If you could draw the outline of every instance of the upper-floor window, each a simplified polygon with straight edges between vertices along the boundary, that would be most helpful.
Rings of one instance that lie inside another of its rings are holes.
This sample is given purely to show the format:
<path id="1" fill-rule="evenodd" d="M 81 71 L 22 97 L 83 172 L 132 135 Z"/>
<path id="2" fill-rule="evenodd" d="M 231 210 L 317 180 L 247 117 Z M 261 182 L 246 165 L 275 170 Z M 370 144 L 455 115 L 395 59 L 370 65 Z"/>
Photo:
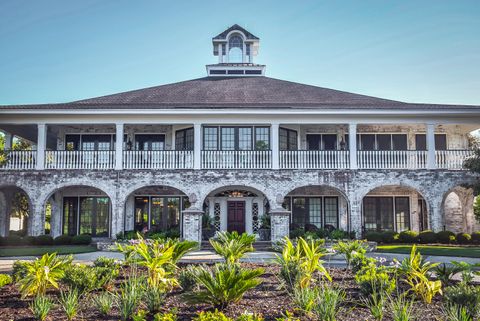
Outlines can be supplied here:
<path id="1" fill-rule="evenodd" d="M 307 146 L 307 150 L 336 150 L 337 148 L 337 134 L 307 134 L 306 137 Z"/>
<path id="2" fill-rule="evenodd" d="M 177 130 L 175 133 L 175 149 L 178 150 L 193 150 L 194 148 L 194 129 L 192 128 L 186 128 L 188 129 Z"/>
<path id="3" fill-rule="evenodd" d="M 164 150 L 165 148 L 165 135 L 163 134 L 136 134 L 135 137 L 135 150 L 153 151 L 154 150 Z"/>
<path id="4" fill-rule="evenodd" d="M 228 62 L 235 63 L 239 63 L 243 62 L 243 41 L 242 37 L 238 34 L 233 34 L 229 39 L 228 45 L 229 49 L 228 52 Z"/>
<path id="5" fill-rule="evenodd" d="M 109 134 L 69 134 L 65 136 L 65 150 L 85 150 L 89 151 L 108 150 L 113 150 L 114 147 L 115 135 Z"/>
<path id="6" fill-rule="evenodd" d="M 407 135 L 405 134 L 357 134 L 357 146 L 359 150 L 380 150 L 384 151 L 389 150 L 408 150 Z M 346 139 L 348 142 L 348 135 L 346 135 Z"/>
<path id="7" fill-rule="evenodd" d="M 244 127 L 242 126 L 205 126 L 203 129 L 203 148 L 206 150 L 268 150 L 270 146 L 270 131 L 269 127 L 257 126 Z"/>
<path id="8" fill-rule="evenodd" d="M 447 150 L 447 143 L 446 134 L 435 134 L 435 149 L 438 150 Z M 416 150 L 425 150 L 427 149 L 426 142 L 426 135 L 424 134 L 416 134 L 415 138 L 416 146 Z"/>
<path id="9" fill-rule="evenodd" d="M 298 148 L 298 134 L 296 130 L 294 130 L 283 128 L 279 128 L 279 144 L 280 150 L 297 150 Z"/>

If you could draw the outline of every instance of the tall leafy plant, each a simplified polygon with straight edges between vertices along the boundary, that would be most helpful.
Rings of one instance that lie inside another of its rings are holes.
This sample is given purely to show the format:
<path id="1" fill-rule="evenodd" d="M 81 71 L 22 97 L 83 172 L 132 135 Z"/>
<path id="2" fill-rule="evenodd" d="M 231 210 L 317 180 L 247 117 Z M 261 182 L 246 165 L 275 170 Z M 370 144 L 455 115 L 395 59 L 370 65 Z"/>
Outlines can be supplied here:
<path id="1" fill-rule="evenodd" d="M 214 249 L 217 254 L 224 258 L 227 263 L 235 263 L 239 261 L 246 253 L 254 251 L 253 244 L 256 238 L 255 235 L 244 233 L 240 234 L 235 231 L 231 232 L 226 231 L 222 232 L 219 232 L 215 239 L 210 239 L 210 243 Z"/>
<path id="2" fill-rule="evenodd" d="M 366 249 L 365 242 L 361 240 L 353 240 L 349 241 L 340 241 L 336 244 L 333 247 L 334 250 L 344 255 L 347 263 L 347 267 L 350 268 L 352 260 L 355 255 L 362 255 L 366 253 Z"/>

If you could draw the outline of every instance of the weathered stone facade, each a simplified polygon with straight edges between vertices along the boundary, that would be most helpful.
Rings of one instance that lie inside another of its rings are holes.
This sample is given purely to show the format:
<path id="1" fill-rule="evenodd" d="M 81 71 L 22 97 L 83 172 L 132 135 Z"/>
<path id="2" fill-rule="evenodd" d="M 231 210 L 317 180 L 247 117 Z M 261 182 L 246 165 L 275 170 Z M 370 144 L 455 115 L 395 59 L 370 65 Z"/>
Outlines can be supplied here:
<path id="1" fill-rule="evenodd" d="M 177 189 L 189 197 L 191 204 L 190 210 L 200 212 L 206 199 L 212 191 L 230 186 L 247 187 L 260 191 L 268 201 L 272 213 L 278 212 L 285 196 L 302 186 L 327 186 L 344 196 L 347 210 L 340 218 L 341 226 L 357 232 L 357 236 L 362 230 L 362 199 L 373 190 L 377 191 L 389 186 L 389 193 L 396 191 L 401 194 L 408 188 L 421 195 L 427 204 L 429 227 L 437 232 L 445 227 L 471 232 L 475 227 L 472 207 L 473 193 L 461 187 L 477 180 L 474 175 L 464 171 L 430 170 L 323 170 L 265 170 L 259 171 L 237 170 L 164 170 L 160 171 L 146 170 L 119 171 L 109 170 L 45 170 L 41 171 L 1 171 L 0 176 L 0 204 L 1 232 L 5 235 L 8 207 L 7 197 L 13 188 L 18 188 L 26 193 L 30 201 L 31 214 L 27 230 L 30 235 L 44 234 L 45 207 L 48 201 L 52 203 L 52 233 L 55 237 L 61 233 L 61 197 L 74 191 L 70 187 L 79 186 L 93 187 L 97 192 L 110 198 L 111 208 L 110 234 L 113 238 L 118 232 L 131 229 L 132 212 L 126 205 L 128 200 L 136 190 L 149 186 L 167 186 Z M 451 208 L 450 201 L 447 197 L 452 191 L 460 195 L 461 213 L 457 212 L 445 215 L 445 208 Z M 284 229 L 285 220 L 281 214 L 278 218 L 272 218 L 272 226 L 283 226 L 272 232 L 272 239 L 278 239 L 289 231 Z M 189 239 L 201 237 L 185 229 L 186 220 L 184 220 L 184 236 Z M 201 217 L 188 214 L 190 220 L 200 220 L 197 224 L 201 228 Z"/>

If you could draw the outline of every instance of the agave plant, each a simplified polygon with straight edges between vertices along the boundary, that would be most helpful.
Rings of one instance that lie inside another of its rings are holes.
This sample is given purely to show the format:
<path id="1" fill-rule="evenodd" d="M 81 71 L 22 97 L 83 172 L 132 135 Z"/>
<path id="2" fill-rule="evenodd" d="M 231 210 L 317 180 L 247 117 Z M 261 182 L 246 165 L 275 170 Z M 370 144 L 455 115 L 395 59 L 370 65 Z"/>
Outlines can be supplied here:
<path id="1" fill-rule="evenodd" d="M 63 276 L 66 267 L 71 264 L 73 258 L 71 256 L 63 257 L 59 257 L 54 253 L 50 254 L 46 253 L 40 258 L 33 261 L 25 262 L 25 276 L 19 280 L 20 290 L 23 298 L 30 295 L 45 295 L 48 288 L 55 287 L 53 288 L 58 288 L 58 282 Z"/>
<path id="2" fill-rule="evenodd" d="M 260 268 L 251 270 L 243 268 L 238 265 L 228 264 L 217 264 L 211 269 L 201 265 L 194 270 L 194 277 L 200 286 L 200 290 L 184 294 L 186 301 L 192 303 L 207 303 L 213 305 L 215 308 L 222 309 L 226 308 L 229 304 L 237 302 L 242 298 L 246 291 L 255 287 L 262 282 L 257 278 L 264 273 L 264 269 Z"/>
<path id="3" fill-rule="evenodd" d="M 227 263 L 235 263 L 239 261 L 243 257 L 245 253 L 254 251 L 253 244 L 256 238 L 255 235 L 245 233 L 239 234 L 235 231 L 231 232 L 225 231 L 223 232 L 219 232 L 216 238 L 210 240 L 210 243 L 214 249 L 217 254 L 224 258 Z"/>

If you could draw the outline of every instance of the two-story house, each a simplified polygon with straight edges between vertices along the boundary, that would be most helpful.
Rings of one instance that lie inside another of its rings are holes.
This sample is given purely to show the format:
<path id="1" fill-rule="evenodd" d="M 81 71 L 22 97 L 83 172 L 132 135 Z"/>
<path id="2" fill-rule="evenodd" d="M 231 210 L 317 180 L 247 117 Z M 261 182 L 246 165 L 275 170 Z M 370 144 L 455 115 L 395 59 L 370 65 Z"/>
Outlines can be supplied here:
<path id="1" fill-rule="evenodd" d="M 472 232 L 476 227 L 473 212 L 473 192 L 463 186 L 474 181 L 476 177 L 462 168 L 463 162 L 471 154 L 468 134 L 480 125 L 480 106 L 405 103 L 266 77 L 266 66 L 254 63 L 259 47 L 259 38 L 236 24 L 213 38 L 213 52 L 219 63 L 206 66 L 207 77 L 67 103 L 0 106 L 0 129 L 5 132 L 7 158 L 0 166 L 0 235 L 8 234 L 12 192 L 21 191 L 27 195 L 29 202 L 28 235 L 44 234 L 46 207 L 51 211 L 50 232 L 52 236 L 88 233 L 95 237 L 113 237 L 121 231 L 178 229 L 185 239 L 200 240 L 202 236 L 202 216 L 209 217 L 214 229 L 257 233 L 267 215 L 271 218 L 271 239 L 276 240 L 288 234 L 290 228 L 304 227 L 335 228 L 357 232 L 391 230 L 447 230 Z M 14 135 L 30 141 L 36 146 L 29 150 L 10 150 Z"/>

